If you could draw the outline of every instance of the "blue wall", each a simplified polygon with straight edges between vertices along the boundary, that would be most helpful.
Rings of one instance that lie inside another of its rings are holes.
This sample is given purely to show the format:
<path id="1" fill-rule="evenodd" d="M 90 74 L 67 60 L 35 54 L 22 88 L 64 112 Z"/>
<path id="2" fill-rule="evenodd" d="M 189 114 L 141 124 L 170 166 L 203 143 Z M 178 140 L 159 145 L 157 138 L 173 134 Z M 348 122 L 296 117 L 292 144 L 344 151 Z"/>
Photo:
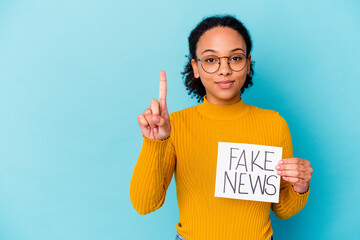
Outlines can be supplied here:
<path id="1" fill-rule="evenodd" d="M 51 1 L 37 0 L 29 1 L 1 0 L 0 5 L 0 239 L 11 240 L 34 239 L 38 240 L 85 239 L 173 239 L 178 216 L 174 182 L 170 185 L 165 205 L 156 212 L 142 217 L 133 209 L 129 197 L 129 183 L 141 146 L 142 137 L 137 125 L 136 116 L 148 107 L 150 99 L 158 96 L 159 71 L 165 68 L 168 78 L 168 106 L 170 112 L 196 105 L 196 101 L 188 96 L 182 82 L 181 73 L 187 52 L 187 37 L 192 28 L 205 16 L 217 13 L 235 14 L 249 28 L 254 44 L 253 57 L 255 68 L 254 86 L 243 95 L 244 102 L 260 107 L 276 110 L 287 120 L 292 134 L 295 156 L 310 160 L 314 169 L 311 194 L 307 206 L 299 214 L 288 220 L 281 220 L 271 215 L 276 239 L 353 239 L 358 236 L 360 191 L 358 174 L 359 164 L 360 129 L 359 125 L 360 51 L 360 5 L 358 1 L 239 1 L 122 1 Z"/>

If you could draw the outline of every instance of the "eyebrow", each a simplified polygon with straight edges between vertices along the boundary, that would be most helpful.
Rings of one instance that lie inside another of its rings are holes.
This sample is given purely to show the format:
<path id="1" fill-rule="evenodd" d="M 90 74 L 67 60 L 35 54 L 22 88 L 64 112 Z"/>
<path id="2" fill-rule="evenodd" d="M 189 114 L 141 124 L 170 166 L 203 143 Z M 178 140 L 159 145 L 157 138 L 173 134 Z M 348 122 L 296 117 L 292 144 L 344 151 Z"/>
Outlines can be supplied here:
<path id="1" fill-rule="evenodd" d="M 217 52 L 215 50 L 211 49 L 208 49 L 204 50 L 201 54 L 201 55 L 205 53 L 206 52 Z M 234 52 L 240 50 L 244 52 L 245 54 L 245 51 L 241 48 L 236 48 L 232 50 L 229 52 Z"/>

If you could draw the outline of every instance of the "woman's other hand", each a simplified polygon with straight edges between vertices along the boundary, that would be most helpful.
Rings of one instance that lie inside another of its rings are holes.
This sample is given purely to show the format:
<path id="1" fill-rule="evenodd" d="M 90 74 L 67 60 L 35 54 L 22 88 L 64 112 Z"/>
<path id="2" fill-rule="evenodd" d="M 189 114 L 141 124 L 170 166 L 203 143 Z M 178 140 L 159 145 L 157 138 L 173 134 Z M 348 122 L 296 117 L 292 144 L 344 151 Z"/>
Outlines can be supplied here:
<path id="1" fill-rule="evenodd" d="M 309 183 L 312 177 L 313 170 L 309 161 L 304 159 L 296 158 L 286 158 L 288 159 L 283 159 L 279 161 L 278 165 L 276 165 L 277 174 L 281 176 L 286 181 L 290 182 L 293 186 L 294 190 L 299 193 L 303 193 L 306 192 L 309 186 Z"/>
<path id="2" fill-rule="evenodd" d="M 166 100 L 167 88 L 166 75 L 164 71 L 160 71 L 160 81 L 159 96 L 159 100 L 153 98 L 150 103 L 150 107 L 146 109 L 143 113 L 138 116 L 138 123 L 141 131 L 144 136 L 149 139 L 158 140 L 165 139 L 170 136 L 171 128 L 169 116 L 167 108 Z"/>

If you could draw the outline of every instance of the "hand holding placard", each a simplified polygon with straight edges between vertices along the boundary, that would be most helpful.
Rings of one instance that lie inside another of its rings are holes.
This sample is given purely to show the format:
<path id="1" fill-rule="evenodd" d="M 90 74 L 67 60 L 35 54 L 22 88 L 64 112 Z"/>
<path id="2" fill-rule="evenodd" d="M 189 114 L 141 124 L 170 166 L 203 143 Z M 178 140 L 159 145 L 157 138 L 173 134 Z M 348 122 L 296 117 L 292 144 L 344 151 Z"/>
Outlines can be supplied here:
<path id="1" fill-rule="evenodd" d="M 156 140 L 165 139 L 170 136 L 171 128 L 169 116 L 167 108 L 166 100 L 167 88 L 166 75 L 164 71 L 160 71 L 160 78 L 159 97 L 159 101 L 156 99 L 152 99 L 150 103 L 150 107 L 146 109 L 143 113 L 138 116 L 138 122 L 140 129 L 145 138 Z"/>
<path id="2" fill-rule="evenodd" d="M 286 159 L 282 159 L 276 167 L 277 171 L 277 175 L 278 174 L 286 181 L 290 182 L 293 186 L 294 190 L 299 193 L 303 193 L 306 192 L 309 186 L 309 183 L 312 177 L 313 170 L 311 166 L 310 161 L 304 159 L 298 158 L 288 158 Z"/>

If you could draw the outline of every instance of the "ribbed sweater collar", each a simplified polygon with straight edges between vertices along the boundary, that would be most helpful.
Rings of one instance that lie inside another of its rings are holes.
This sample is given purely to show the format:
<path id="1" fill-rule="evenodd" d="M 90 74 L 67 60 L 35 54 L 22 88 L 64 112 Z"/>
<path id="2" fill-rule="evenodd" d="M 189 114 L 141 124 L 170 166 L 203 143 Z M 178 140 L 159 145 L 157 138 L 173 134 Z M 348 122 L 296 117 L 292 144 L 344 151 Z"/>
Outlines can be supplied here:
<path id="1" fill-rule="evenodd" d="M 238 118 L 243 116 L 247 114 L 249 110 L 249 106 L 250 105 L 243 103 L 242 99 L 237 103 L 229 105 L 219 105 L 210 103 L 206 98 L 206 96 L 204 96 L 203 101 L 203 103 L 199 104 L 198 107 L 199 112 L 207 117 L 214 119 L 221 120 L 229 120 Z"/>

